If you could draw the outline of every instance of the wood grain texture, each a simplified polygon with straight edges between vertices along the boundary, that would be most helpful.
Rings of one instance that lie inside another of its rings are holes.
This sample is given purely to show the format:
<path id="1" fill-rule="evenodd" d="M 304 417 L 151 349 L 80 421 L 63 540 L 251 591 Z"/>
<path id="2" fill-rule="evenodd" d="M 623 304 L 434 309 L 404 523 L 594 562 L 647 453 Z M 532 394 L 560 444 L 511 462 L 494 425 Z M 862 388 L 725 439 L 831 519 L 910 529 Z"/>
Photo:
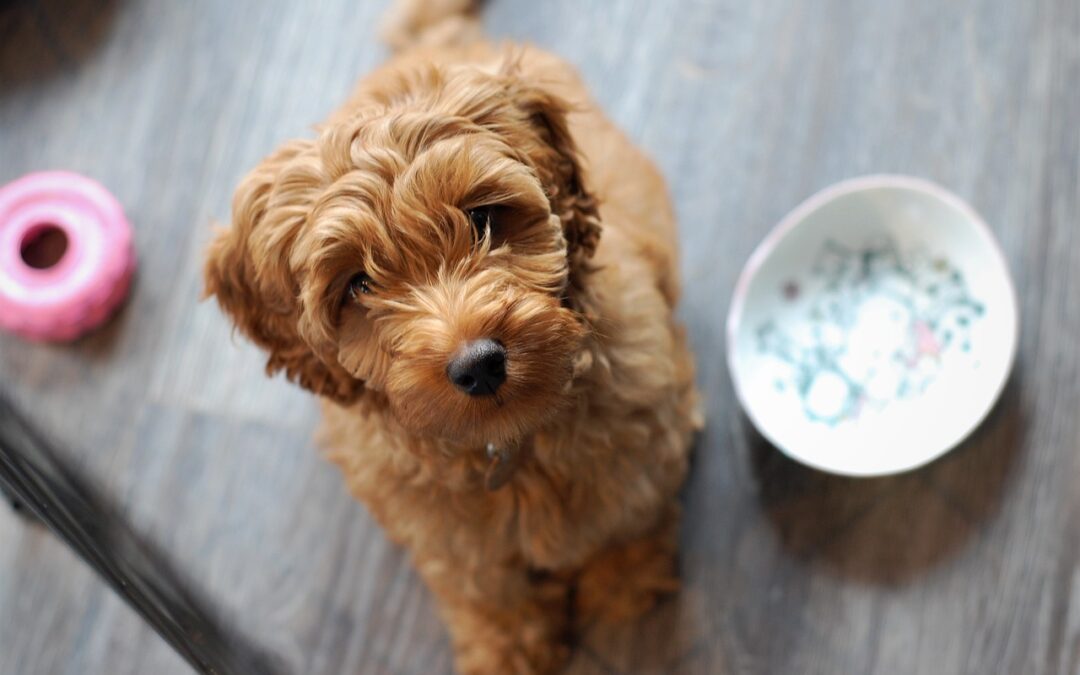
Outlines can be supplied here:
<path id="1" fill-rule="evenodd" d="M 595 629 L 583 639 L 569 671 L 578 675 L 617 673 L 1019 673 L 1065 675 L 1080 672 L 1080 306 L 1080 7 L 1074 0 L 740 1 L 492 0 L 484 17 L 492 35 L 540 43 L 576 63 L 609 113 L 656 158 L 669 179 L 681 221 L 686 289 L 682 311 L 698 354 L 709 417 L 686 493 L 682 595 L 634 626 Z M 47 347 L 0 337 L 0 382 L 32 415 L 224 611 L 297 673 L 448 673 L 448 644 L 424 589 L 312 445 L 317 410 L 309 397 L 279 380 L 263 380 L 260 355 L 231 334 L 215 306 L 199 303 L 201 254 L 214 219 L 224 220 L 236 179 L 280 141 L 307 132 L 383 54 L 373 35 L 383 2 L 257 0 L 41 0 L 0 12 L 0 182 L 36 169 L 67 168 L 94 176 L 118 194 L 136 228 L 140 267 L 133 298 L 116 322 L 71 347 Z M 734 280 L 746 256 L 779 217 L 811 192 L 844 177 L 882 171 L 911 173 L 939 181 L 976 205 L 1001 240 L 1020 292 L 1023 330 L 1016 372 L 992 418 L 960 449 L 911 476 L 859 481 L 823 475 L 790 463 L 752 432 L 738 411 L 723 358 L 723 322 Z M 0 508 L 0 673 L 174 673 L 188 668 L 51 536 Z"/>

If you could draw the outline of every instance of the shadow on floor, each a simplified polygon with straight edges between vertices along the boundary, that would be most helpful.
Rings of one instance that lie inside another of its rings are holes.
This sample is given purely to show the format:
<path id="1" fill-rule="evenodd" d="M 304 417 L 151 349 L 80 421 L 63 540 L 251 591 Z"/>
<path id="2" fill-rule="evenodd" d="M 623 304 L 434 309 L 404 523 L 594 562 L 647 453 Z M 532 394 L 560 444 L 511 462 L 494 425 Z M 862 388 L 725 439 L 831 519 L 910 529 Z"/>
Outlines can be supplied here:
<path id="1" fill-rule="evenodd" d="M 901 585 L 914 580 L 963 551 L 973 536 L 987 527 L 1000 508 L 1026 426 L 1020 398 L 1021 378 L 1017 370 L 992 413 L 974 435 L 949 454 L 926 467 L 904 474 L 880 478 L 860 479 L 830 475 L 804 466 L 786 457 L 761 436 L 744 417 L 743 424 L 753 474 L 758 484 L 759 501 L 785 550 L 795 558 L 824 564 L 826 569 L 840 576 L 880 585 Z"/>
<path id="2" fill-rule="evenodd" d="M 27 83 L 75 68 L 102 43 L 122 0 L 0 0 L 0 95 Z"/>

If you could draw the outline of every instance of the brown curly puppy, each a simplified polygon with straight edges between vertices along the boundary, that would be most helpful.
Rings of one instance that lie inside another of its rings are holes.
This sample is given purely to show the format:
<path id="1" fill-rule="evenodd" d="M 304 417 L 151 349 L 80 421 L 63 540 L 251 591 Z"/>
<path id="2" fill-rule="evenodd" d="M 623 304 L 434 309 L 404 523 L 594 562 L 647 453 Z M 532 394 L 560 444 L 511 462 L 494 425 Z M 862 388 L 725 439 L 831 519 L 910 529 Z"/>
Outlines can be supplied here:
<path id="1" fill-rule="evenodd" d="M 394 19 L 392 43 L 410 46 L 361 83 L 351 99 L 324 124 L 317 139 L 290 141 L 264 160 L 237 188 L 231 228 L 219 234 L 208 252 L 206 287 L 245 334 L 269 352 L 268 372 L 279 371 L 325 398 L 325 441 L 352 490 L 411 557 L 442 608 L 461 673 L 546 673 L 557 669 L 566 656 L 566 631 L 593 618 L 628 619 L 648 609 L 657 594 L 675 590 L 677 492 L 685 477 L 692 431 L 700 425 L 691 355 L 673 313 L 678 291 L 675 226 L 666 187 L 653 164 L 592 104 L 578 75 L 562 60 L 533 48 L 496 49 L 481 39 L 468 1 L 412 2 Z"/>

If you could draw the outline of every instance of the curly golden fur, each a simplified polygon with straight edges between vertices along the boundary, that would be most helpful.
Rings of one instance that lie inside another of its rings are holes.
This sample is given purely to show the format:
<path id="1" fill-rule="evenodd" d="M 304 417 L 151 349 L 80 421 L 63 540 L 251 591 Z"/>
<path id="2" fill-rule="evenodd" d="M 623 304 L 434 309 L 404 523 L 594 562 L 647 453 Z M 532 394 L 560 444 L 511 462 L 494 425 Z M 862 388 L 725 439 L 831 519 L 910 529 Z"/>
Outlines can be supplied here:
<path id="1" fill-rule="evenodd" d="M 407 17 L 397 17 L 395 43 L 412 45 L 362 81 L 351 98 L 321 128 L 317 138 L 289 141 L 252 170 L 235 192 L 231 228 L 218 234 L 207 253 L 206 287 L 242 331 L 269 353 L 268 372 L 280 372 L 324 398 L 324 441 L 353 491 L 397 542 L 408 548 L 418 571 L 439 601 L 462 673 L 543 673 L 556 671 L 566 655 L 566 632 L 594 618 L 631 618 L 650 608 L 655 595 L 675 590 L 677 492 L 685 477 L 692 431 L 701 425 L 690 352 L 673 312 L 678 292 L 675 229 L 670 201 L 658 171 L 593 104 L 571 66 L 535 48 L 497 48 L 471 35 L 479 34 L 468 1 L 410 2 Z M 505 382 L 493 396 L 468 396 L 448 381 L 447 364 L 463 343 L 484 337 L 505 346 Z M 488 446 L 512 449 L 515 467 L 504 486 L 487 490 Z M 484 207 L 490 218 L 479 229 L 469 210 Z"/>

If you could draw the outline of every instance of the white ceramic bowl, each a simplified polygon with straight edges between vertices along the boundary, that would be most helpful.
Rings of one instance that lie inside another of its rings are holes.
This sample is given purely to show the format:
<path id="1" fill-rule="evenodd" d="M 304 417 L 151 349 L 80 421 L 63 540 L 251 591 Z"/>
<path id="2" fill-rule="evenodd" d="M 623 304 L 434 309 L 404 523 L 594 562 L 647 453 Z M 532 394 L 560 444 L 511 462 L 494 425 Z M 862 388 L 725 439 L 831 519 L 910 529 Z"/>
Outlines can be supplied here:
<path id="1" fill-rule="evenodd" d="M 880 175 L 847 180 L 816 194 L 787 215 L 751 256 L 738 281 L 728 317 L 728 360 L 738 398 L 757 429 L 784 453 L 805 464 L 829 472 L 854 476 L 884 475 L 914 469 L 942 455 L 969 435 L 993 407 L 1012 369 L 1018 341 L 1017 296 L 1001 249 L 983 220 L 962 200 L 932 183 L 911 177 Z"/>

